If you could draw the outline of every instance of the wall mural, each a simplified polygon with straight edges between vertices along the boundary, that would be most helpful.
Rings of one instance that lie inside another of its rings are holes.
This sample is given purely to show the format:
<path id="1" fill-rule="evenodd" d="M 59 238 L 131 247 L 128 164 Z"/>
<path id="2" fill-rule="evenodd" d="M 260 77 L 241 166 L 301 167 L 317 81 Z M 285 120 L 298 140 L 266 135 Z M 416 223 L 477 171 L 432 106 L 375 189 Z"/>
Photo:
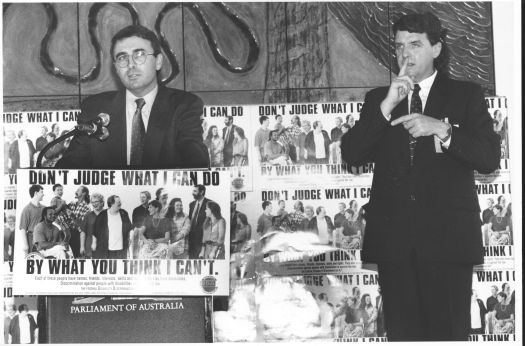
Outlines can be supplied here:
<path id="1" fill-rule="evenodd" d="M 122 27 L 133 23 L 148 26 L 159 35 L 165 60 L 161 75 L 163 84 L 197 92 L 209 103 L 231 103 L 240 92 L 253 92 L 246 102 L 288 102 L 360 99 L 368 89 L 389 83 L 391 72 L 398 72 L 393 55 L 391 25 L 400 15 L 416 11 L 433 11 L 449 31 L 448 42 L 451 49 L 450 73 L 453 78 L 472 80 L 482 85 L 488 95 L 494 92 L 491 7 L 488 2 L 438 3 L 337 2 L 317 3 L 292 3 L 273 2 L 269 3 L 61 3 L 3 4 L 4 32 L 4 104 L 11 109 L 10 101 L 39 97 L 80 96 L 118 88 L 113 75 L 109 53 L 110 38 Z M 228 97 L 219 97 L 227 91 Z"/>

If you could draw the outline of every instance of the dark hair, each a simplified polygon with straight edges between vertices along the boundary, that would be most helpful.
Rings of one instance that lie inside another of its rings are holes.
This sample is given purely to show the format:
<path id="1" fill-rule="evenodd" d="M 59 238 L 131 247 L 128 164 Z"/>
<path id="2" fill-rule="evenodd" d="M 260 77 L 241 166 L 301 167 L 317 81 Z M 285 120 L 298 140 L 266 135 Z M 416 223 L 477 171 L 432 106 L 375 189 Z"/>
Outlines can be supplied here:
<path id="1" fill-rule="evenodd" d="M 206 187 L 205 186 L 201 184 L 198 184 L 193 187 L 199 188 L 198 189 L 198 191 L 203 193 L 204 195 L 206 191 Z"/>
<path id="2" fill-rule="evenodd" d="M 116 33 L 113 37 L 111 41 L 111 46 L 110 51 L 111 59 L 114 60 L 114 48 L 117 42 L 130 37 L 138 37 L 149 41 L 153 49 L 153 54 L 156 56 L 161 53 L 161 49 L 160 42 L 158 38 L 154 32 L 143 26 L 139 25 L 131 25 L 122 29 Z"/>
<path id="3" fill-rule="evenodd" d="M 217 203 L 212 201 L 208 201 L 206 204 L 206 207 L 210 210 L 212 214 L 216 219 L 220 219 L 222 218 L 220 205 Z"/>
<path id="4" fill-rule="evenodd" d="M 148 205 L 157 208 L 158 211 L 161 211 L 162 207 L 162 204 L 157 200 L 153 200 L 151 201 L 150 201 Z"/>
<path id="5" fill-rule="evenodd" d="M 500 291 L 499 293 L 498 291 L 498 295 L 504 298 L 505 300 L 507 297 L 507 296 L 504 292 Z"/>
<path id="6" fill-rule="evenodd" d="M 157 200 L 161 199 L 160 198 L 160 195 L 163 189 L 164 191 L 164 188 L 163 188 L 158 188 L 155 193 L 156 199 Z"/>
<path id="7" fill-rule="evenodd" d="M 52 132 L 48 132 L 46 135 L 46 137 L 48 136 L 54 139 L 56 139 L 56 135 Z"/>
<path id="8" fill-rule="evenodd" d="M 20 130 L 19 130 L 18 134 L 18 138 L 21 138 L 25 131 L 24 129 Z"/>
<path id="9" fill-rule="evenodd" d="M 238 213 L 237 216 L 239 218 L 243 225 L 248 225 L 248 223 L 247 216 L 243 213 Z"/>
<path id="10" fill-rule="evenodd" d="M 52 187 L 53 192 L 57 189 L 55 188 L 62 187 L 62 185 L 60 184 L 56 184 Z"/>
<path id="11" fill-rule="evenodd" d="M 343 123 L 341 127 L 343 127 L 349 130 L 351 129 L 350 125 L 346 123 Z"/>
<path id="12" fill-rule="evenodd" d="M 54 208 L 52 207 L 44 207 L 41 214 L 41 221 L 44 221 L 48 210 L 54 210 Z"/>
<path id="13" fill-rule="evenodd" d="M 446 73 L 448 72 L 448 65 L 450 58 L 450 54 L 449 49 L 445 41 L 447 33 L 447 30 L 442 28 L 440 20 L 433 14 L 429 12 L 424 13 L 414 13 L 402 16 L 393 24 L 393 32 L 395 36 L 398 31 L 407 31 L 413 33 L 417 33 L 426 34 L 431 45 L 433 46 L 439 42 L 441 42 L 442 48 L 439 56 L 434 59 L 434 66 L 439 72 Z"/>
<path id="14" fill-rule="evenodd" d="M 234 132 L 237 132 L 239 136 L 241 139 L 245 139 L 246 138 L 244 132 L 244 131 L 240 126 L 239 128 L 238 126 L 234 128 Z"/>
<path id="15" fill-rule="evenodd" d="M 271 202 L 269 201 L 264 201 L 262 204 L 262 209 L 265 210 L 268 205 L 271 205 Z"/>
<path id="16" fill-rule="evenodd" d="M 361 309 L 365 309 L 366 307 L 366 297 L 370 297 L 370 296 L 367 292 L 365 295 L 364 293 L 362 297 L 361 298 L 361 302 L 360 307 Z M 372 304 L 371 302 L 370 304 Z"/>
<path id="17" fill-rule="evenodd" d="M 209 146 L 211 145 L 211 141 L 213 137 L 213 128 L 217 129 L 219 128 L 215 125 L 213 125 L 208 128 L 208 132 L 205 141 L 207 146 Z M 218 132 L 217 135 L 218 136 L 219 136 Z"/>
<path id="18" fill-rule="evenodd" d="M 504 199 L 504 197 L 505 196 L 502 195 L 498 196 L 497 200 L 499 205 L 500 203 L 501 205 L 501 199 Z"/>
<path id="19" fill-rule="evenodd" d="M 57 125 L 59 124 L 56 123 L 52 124 L 51 129 L 53 132 L 56 126 L 57 127 L 59 126 Z"/>
<path id="20" fill-rule="evenodd" d="M 279 131 L 277 130 L 272 130 L 269 132 L 269 136 L 268 140 L 271 140 L 273 133 L 279 133 Z"/>
<path id="21" fill-rule="evenodd" d="M 354 214 L 354 211 L 353 210 L 349 208 L 350 209 L 346 209 L 345 212 L 345 213 L 349 213 L 353 218 Z"/>
<path id="22" fill-rule="evenodd" d="M 299 210 L 304 213 L 304 207 L 302 201 L 297 201 L 296 204 L 299 204 Z"/>
<path id="23" fill-rule="evenodd" d="M 260 116 L 259 119 L 260 124 L 262 125 L 264 121 L 268 120 L 268 117 L 266 116 Z"/>
<path id="24" fill-rule="evenodd" d="M 322 206 L 318 206 L 316 209 L 316 213 L 318 216 L 324 207 Z"/>
<path id="25" fill-rule="evenodd" d="M 20 304 L 18 308 L 18 312 L 21 313 L 23 311 L 29 311 L 28 306 L 25 304 Z"/>
<path id="26" fill-rule="evenodd" d="M 507 283 L 503 283 L 502 286 L 502 290 L 504 291 L 506 286 L 510 285 Z"/>
<path id="27" fill-rule="evenodd" d="M 35 196 L 34 195 L 35 193 L 40 191 L 44 189 L 43 188 L 41 185 L 32 185 L 29 190 L 29 193 L 31 198 Z"/>
<path id="28" fill-rule="evenodd" d="M 169 203 L 169 204 L 165 217 L 166 218 L 170 219 L 174 217 L 176 213 L 175 211 L 175 207 L 174 206 L 176 202 L 182 202 L 181 198 L 175 197 L 177 198 L 173 198 Z"/>
<path id="29" fill-rule="evenodd" d="M 315 129 L 318 127 L 319 123 L 319 121 L 315 121 L 312 123 L 312 127 Z"/>
<path id="30" fill-rule="evenodd" d="M 499 209 L 497 210 L 502 211 L 503 209 L 503 207 L 501 205 L 497 204 L 492 208 Z"/>
<path id="31" fill-rule="evenodd" d="M 119 197 L 115 195 L 112 195 L 107 198 L 107 204 L 109 208 L 115 203 L 115 199 Z"/>
<path id="32" fill-rule="evenodd" d="M 80 186 L 81 189 L 84 194 L 85 192 L 84 202 L 89 204 L 90 203 L 90 199 L 89 190 L 86 186 Z"/>

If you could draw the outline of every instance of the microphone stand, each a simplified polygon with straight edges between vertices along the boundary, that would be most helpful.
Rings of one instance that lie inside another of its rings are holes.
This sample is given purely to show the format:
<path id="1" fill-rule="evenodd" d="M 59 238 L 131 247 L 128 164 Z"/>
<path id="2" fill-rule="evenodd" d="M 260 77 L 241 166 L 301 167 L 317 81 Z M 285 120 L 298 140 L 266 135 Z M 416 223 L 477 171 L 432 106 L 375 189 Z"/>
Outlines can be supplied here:
<path id="1" fill-rule="evenodd" d="M 46 152 L 52 147 L 68 138 L 81 133 L 81 131 L 74 129 L 60 136 L 51 142 L 44 146 L 44 147 L 39 153 L 35 167 L 38 168 L 42 168 L 41 163 L 42 165 L 42 160 Z"/>

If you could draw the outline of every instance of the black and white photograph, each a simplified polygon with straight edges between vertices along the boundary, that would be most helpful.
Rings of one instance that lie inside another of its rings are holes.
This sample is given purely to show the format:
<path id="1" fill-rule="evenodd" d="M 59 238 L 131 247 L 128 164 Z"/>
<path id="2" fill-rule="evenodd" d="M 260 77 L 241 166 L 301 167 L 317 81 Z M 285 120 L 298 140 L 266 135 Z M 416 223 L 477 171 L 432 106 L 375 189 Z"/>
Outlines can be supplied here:
<path id="1" fill-rule="evenodd" d="M 23 322 L 5 342 L 33 343 L 286 342 L 313 340 L 320 342 L 403 342 L 446 341 L 522 343 L 521 272 L 517 269 L 522 261 L 521 42 L 521 1 L 494 0 L 483 2 L 310 2 L 5 2 L 2 7 L 2 132 L 3 138 L 4 296 L 32 298 L 3 307 L 6 314 Z M 116 326 L 93 334 L 93 325 Z"/>

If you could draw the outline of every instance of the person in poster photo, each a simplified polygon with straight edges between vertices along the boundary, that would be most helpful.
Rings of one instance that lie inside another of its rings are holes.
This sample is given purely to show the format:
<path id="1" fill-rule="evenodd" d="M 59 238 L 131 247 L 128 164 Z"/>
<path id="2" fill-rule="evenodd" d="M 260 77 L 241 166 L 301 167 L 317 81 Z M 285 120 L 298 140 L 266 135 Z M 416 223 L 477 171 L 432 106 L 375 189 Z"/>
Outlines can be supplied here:
<path id="1" fill-rule="evenodd" d="M 136 230 L 139 232 L 139 240 L 140 248 L 138 257 L 141 259 L 164 259 L 168 258 L 169 252 L 169 244 L 171 237 L 171 232 L 173 227 L 171 218 L 167 218 L 161 215 L 162 205 L 157 199 L 149 203 L 149 214 L 145 219 L 143 225 Z"/>
<path id="2" fill-rule="evenodd" d="M 56 220 L 54 207 L 45 207 L 42 212 L 42 221 L 34 227 L 34 242 L 37 251 L 45 257 L 51 257 L 59 259 L 66 259 L 70 257 L 67 252 L 69 248 L 68 243 L 60 239 L 64 239 L 59 229 L 52 223 Z"/>
<path id="3" fill-rule="evenodd" d="M 9 326 L 10 344 L 29 344 L 38 343 L 38 327 L 33 316 L 29 312 L 29 307 L 25 304 L 20 304 L 18 308 L 18 314 L 13 317 Z"/>
<path id="4" fill-rule="evenodd" d="M 219 135 L 218 127 L 215 125 L 211 125 L 208 130 L 207 136 L 205 140 L 205 144 L 208 148 L 210 159 L 210 165 L 213 167 L 220 167 L 224 165 L 223 155 L 224 145 L 224 141 Z"/>
<path id="5" fill-rule="evenodd" d="M 201 120 L 203 109 L 202 100 L 194 94 L 184 91 L 165 87 L 159 84 L 158 71 L 162 68 L 164 58 L 162 54 L 159 40 L 154 32 L 141 25 L 131 25 L 122 29 L 114 35 L 111 41 L 110 54 L 116 74 L 124 88 L 118 91 L 110 91 L 88 97 L 81 103 L 81 115 L 78 122 L 82 124 L 95 120 L 101 112 L 110 115 L 110 122 L 107 128 L 110 136 L 104 141 L 82 134 L 75 135 L 56 168 L 77 168 L 102 169 L 132 167 L 151 168 L 194 168 L 209 167 L 208 152 L 203 142 Z"/>
<path id="6" fill-rule="evenodd" d="M 260 128 L 256 131 L 254 139 L 254 144 L 258 157 L 259 162 L 265 162 L 264 147 L 269 138 L 270 131 L 268 127 L 269 127 L 269 118 L 266 116 L 260 116 L 259 118 Z"/>
<path id="7" fill-rule="evenodd" d="M 18 132 L 18 139 L 10 145 L 8 154 L 9 160 L 9 173 L 14 174 L 18 168 L 28 168 L 34 166 L 34 157 L 36 150 L 34 146 L 32 141 L 28 139 L 26 130 L 23 129 Z"/>
<path id="8" fill-rule="evenodd" d="M 5 218 L 4 231 L 4 261 L 9 261 L 13 260 L 14 243 L 15 227 L 15 220 L 16 218 L 14 214 L 8 214 L 4 213 Z"/>
<path id="9" fill-rule="evenodd" d="M 134 228 L 129 217 L 127 212 L 121 208 L 122 204 L 120 196 L 112 195 L 107 198 L 108 209 L 104 209 L 96 218 L 95 223 L 95 229 L 93 233 L 92 245 L 93 253 L 93 258 L 98 259 L 123 259 L 127 258 L 127 253 L 129 241 L 129 234 Z"/>
<path id="10" fill-rule="evenodd" d="M 25 244 L 21 244 L 23 249 L 26 254 L 33 250 L 33 232 L 36 225 L 41 221 L 42 215 L 42 211 L 44 207 L 41 203 L 44 196 L 44 188 L 40 185 L 32 185 L 29 190 L 29 192 L 31 199 L 28 205 L 23 208 L 20 218 L 19 228 L 22 232 L 22 234 L 26 234 L 26 239 L 23 240 Z"/>
<path id="11" fill-rule="evenodd" d="M 170 239 L 168 251 L 168 255 L 170 259 L 188 259 L 188 240 L 187 238 L 190 231 L 191 222 L 188 216 L 184 213 L 182 200 L 179 198 L 175 198 L 170 201 L 168 211 L 166 214 L 165 218 L 172 221 L 171 224 Z"/>
<path id="12" fill-rule="evenodd" d="M 489 174 L 498 168 L 500 161 L 499 139 L 493 128 L 481 86 L 473 83 L 453 80 L 447 76 L 447 65 L 449 54 L 446 38 L 447 31 L 443 29 L 440 21 L 433 13 L 414 13 L 400 17 L 393 26 L 395 54 L 399 71 L 389 87 L 377 88 L 367 93 L 359 121 L 342 139 L 342 157 L 347 164 L 357 165 L 372 161 L 375 165 L 370 199 L 366 209 L 367 228 L 362 257 L 364 261 L 378 264 L 379 278 L 384 300 L 385 324 L 389 341 L 423 341 L 468 340 L 473 265 L 482 263 L 484 254 L 481 233 L 480 209 L 475 187 L 474 170 L 482 174 Z M 445 311 L 441 308 L 446 305 L 454 309 Z"/>

